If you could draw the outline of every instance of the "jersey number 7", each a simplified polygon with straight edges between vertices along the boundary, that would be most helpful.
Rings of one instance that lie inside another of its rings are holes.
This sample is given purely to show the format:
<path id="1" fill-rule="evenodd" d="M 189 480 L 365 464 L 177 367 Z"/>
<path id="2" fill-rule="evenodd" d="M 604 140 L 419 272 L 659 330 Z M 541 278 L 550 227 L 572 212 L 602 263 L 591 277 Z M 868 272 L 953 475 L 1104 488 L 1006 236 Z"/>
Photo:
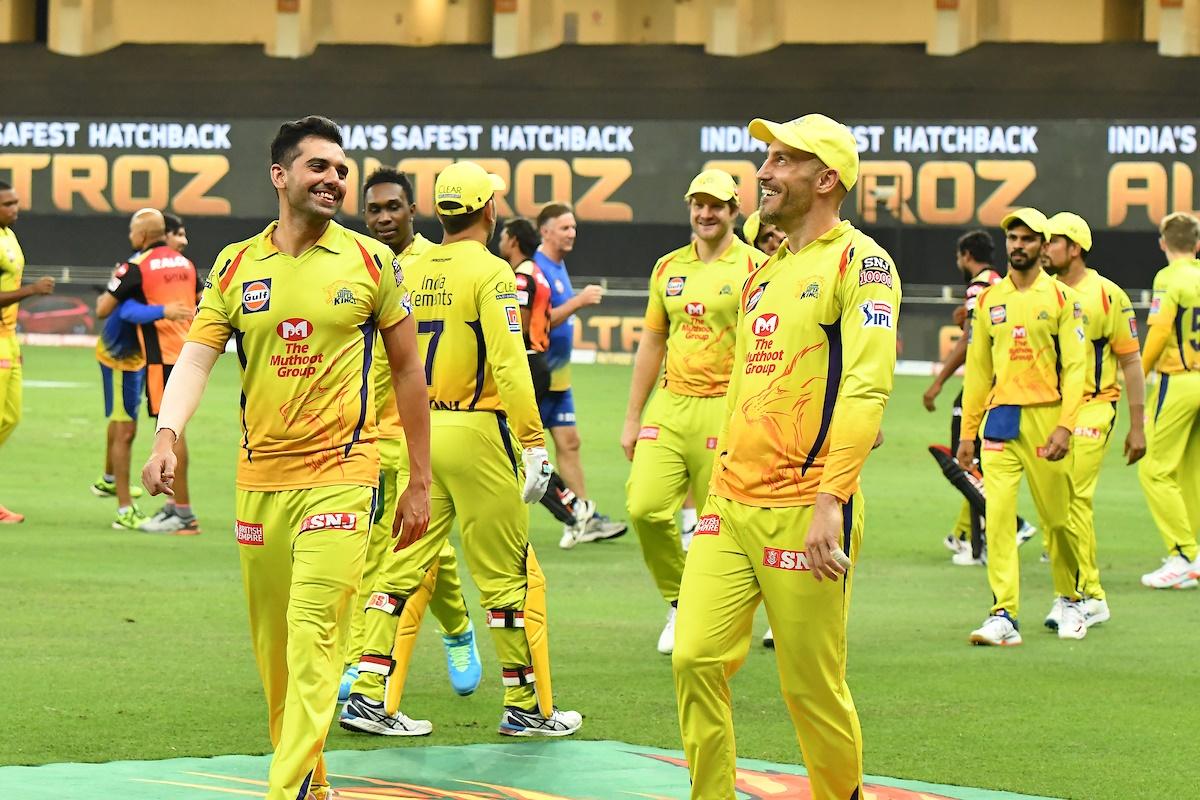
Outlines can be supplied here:
<path id="1" fill-rule="evenodd" d="M 425 355 L 425 371 L 427 386 L 432 386 L 432 372 L 434 359 L 439 340 L 444 331 L 445 323 L 441 320 L 418 322 L 417 334 L 432 334 Z"/>

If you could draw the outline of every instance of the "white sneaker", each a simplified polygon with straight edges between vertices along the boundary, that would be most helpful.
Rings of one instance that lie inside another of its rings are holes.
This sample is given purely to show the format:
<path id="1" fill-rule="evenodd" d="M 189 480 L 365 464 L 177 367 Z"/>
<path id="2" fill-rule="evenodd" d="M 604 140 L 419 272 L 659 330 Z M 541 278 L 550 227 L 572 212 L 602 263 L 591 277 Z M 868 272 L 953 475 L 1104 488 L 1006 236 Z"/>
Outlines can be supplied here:
<path id="1" fill-rule="evenodd" d="M 763 646 L 767 648 L 773 649 L 775 645 L 774 641 L 772 628 L 768 627 L 767 631 L 763 634 L 762 642 Z"/>
<path id="2" fill-rule="evenodd" d="M 576 504 L 576 523 L 569 525 L 564 525 L 563 532 L 559 545 L 561 549 L 571 549 L 577 544 L 581 543 L 581 538 L 586 528 L 587 521 L 595 514 L 596 505 L 593 501 L 580 499 Z"/>
<path id="3" fill-rule="evenodd" d="M 372 700 L 360 694 L 352 693 L 339 715 L 339 724 L 346 730 L 386 736 L 421 736 L 430 734 L 434 728 L 429 720 L 415 720 L 398 711 L 395 715 L 388 715 L 382 702 Z"/>
<path id="4" fill-rule="evenodd" d="M 981 557 L 977 559 L 973 557 L 969 543 L 966 549 L 955 553 L 952 557 L 952 563 L 959 566 L 972 566 L 985 565 L 987 560 L 986 557 L 986 549 L 981 552 Z"/>
<path id="5" fill-rule="evenodd" d="M 1179 555 L 1173 555 L 1163 561 L 1163 566 L 1156 570 L 1142 576 L 1141 581 L 1144 586 L 1156 589 L 1179 588 L 1191 588 L 1197 585 L 1196 577 L 1200 577 L 1200 564 L 1188 560 Z"/>
<path id="6" fill-rule="evenodd" d="M 684 553 L 688 552 L 696 528 L 696 524 L 686 529 L 681 529 L 681 537 L 680 535 L 682 549 Z"/>
<path id="7" fill-rule="evenodd" d="M 667 616 L 667 620 L 658 640 L 657 647 L 658 652 L 665 655 L 670 655 L 673 651 L 675 631 L 675 623 L 677 611 L 673 605 Z"/>
<path id="8" fill-rule="evenodd" d="M 498 731 L 502 735 L 526 737 L 536 736 L 555 737 L 570 736 L 582 727 L 582 717 L 578 712 L 555 709 L 551 717 L 543 717 L 537 709 L 528 711 L 515 707 L 508 706 L 502 713 Z"/>
<path id="9" fill-rule="evenodd" d="M 162 509 L 144 522 L 138 526 L 140 531 L 158 533 L 167 533 L 181 530 L 185 525 L 184 520 L 173 511 Z"/>
<path id="10" fill-rule="evenodd" d="M 970 551 L 970 542 L 969 538 L 961 537 L 957 534 L 952 533 L 946 536 L 943 541 L 944 546 L 951 552 L 956 554 L 965 550 L 968 552 Z"/>
<path id="11" fill-rule="evenodd" d="M 1051 608 L 1044 621 L 1044 626 L 1052 630 L 1058 630 L 1060 626 L 1062 619 L 1064 605 L 1069 602 L 1065 597 L 1059 596 L 1054 600 Z"/>
<path id="12" fill-rule="evenodd" d="M 1016 535 L 1018 548 L 1036 535 L 1038 530 L 1036 527 L 1026 521 L 1022 520 L 1022 524 L 1019 528 Z"/>
<path id="13" fill-rule="evenodd" d="M 973 645 L 996 646 L 1016 646 L 1022 643 L 1021 635 L 1009 617 L 1003 613 L 989 616 L 981 627 L 970 634 L 969 640 Z"/>
<path id="14" fill-rule="evenodd" d="M 1060 623 L 1057 628 L 1059 639 L 1083 639 L 1087 633 L 1087 626 L 1081 601 L 1069 601 L 1064 598 Z"/>
<path id="15" fill-rule="evenodd" d="M 1108 621 L 1110 618 L 1110 611 L 1106 600 L 1090 597 L 1083 600 L 1081 604 L 1085 620 L 1085 624 L 1089 627 Z"/>
<path id="16" fill-rule="evenodd" d="M 1050 559 L 1047 552 L 1043 551 L 1039 558 L 1039 563 L 1049 563 Z"/>

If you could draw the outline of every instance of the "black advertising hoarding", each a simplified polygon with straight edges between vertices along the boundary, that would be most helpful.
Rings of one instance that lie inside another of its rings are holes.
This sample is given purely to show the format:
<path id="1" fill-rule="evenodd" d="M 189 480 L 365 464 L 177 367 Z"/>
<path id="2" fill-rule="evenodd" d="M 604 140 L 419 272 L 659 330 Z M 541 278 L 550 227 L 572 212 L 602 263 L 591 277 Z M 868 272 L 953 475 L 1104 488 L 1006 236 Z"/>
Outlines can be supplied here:
<path id="1" fill-rule="evenodd" d="M 865 225 L 888 223 L 909 226 L 993 226 L 1013 206 L 1034 205 L 1048 212 L 1070 209 L 1084 216 L 1095 229 L 1150 230 L 1166 212 L 1196 208 L 1197 121 L 947 122 L 851 121 L 862 159 L 861 176 L 844 209 L 846 217 Z M 377 165 L 397 166 L 414 177 L 419 212 L 429 213 L 435 174 L 454 159 L 471 158 L 505 178 L 510 189 L 500 198 L 501 214 L 534 215 L 546 201 L 570 199 L 584 222 L 671 224 L 685 222 L 681 194 L 697 171 L 714 166 L 726 168 L 741 182 L 743 209 L 748 212 L 758 205 L 754 175 L 765 148 L 747 135 L 743 124 L 708 122 L 412 122 L 386 121 L 343 122 L 354 190 Z M 24 208 L 36 214 L 126 214 L 145 206 L 168 208 L 186 217 L 270 218 L 276 214 L 275 196 L 268 182 L 267 148 L 279 121 L 250 120 L 0 119 L 0 178 L 16 186 Z M 346 214 L 358 214 L 358 193 L 353 190 L 345 203 Z"/>

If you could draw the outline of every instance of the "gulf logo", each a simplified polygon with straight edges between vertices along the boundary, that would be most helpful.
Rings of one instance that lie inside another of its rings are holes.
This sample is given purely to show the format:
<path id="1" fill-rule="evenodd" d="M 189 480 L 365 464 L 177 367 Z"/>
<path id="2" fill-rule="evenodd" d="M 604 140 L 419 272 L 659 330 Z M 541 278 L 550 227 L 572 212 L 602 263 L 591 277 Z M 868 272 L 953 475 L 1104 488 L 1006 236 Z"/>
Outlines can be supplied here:
<path id="1" fill-rule="evenodd" d="M 242 313 L 255 313 L 269 309 L 271 290 L 271 278 L 267 278 L 243 283 Z"/>
<path id="2" fill-rule="evenodd" d="M 682 295 L 686 280 L 685 276 L 674 276 L 669 278 L 665 289 L 665 293 L 668 297 Z"/>

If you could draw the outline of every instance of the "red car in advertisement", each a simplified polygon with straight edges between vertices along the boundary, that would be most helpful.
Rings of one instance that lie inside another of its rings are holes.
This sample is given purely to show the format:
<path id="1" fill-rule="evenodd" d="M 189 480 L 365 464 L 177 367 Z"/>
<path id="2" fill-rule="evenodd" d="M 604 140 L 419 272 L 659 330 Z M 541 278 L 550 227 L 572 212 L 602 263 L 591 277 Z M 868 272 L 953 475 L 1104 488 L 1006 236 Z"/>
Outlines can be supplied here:
<path id="1" fill-rule="evenodd" d="M 92 308 L 82 299 L 68 295 L 48 295 L 23 300 L 18 310 L 18 330 L 25 333 L 70 334 L 92 334 L 96 326 Z"/>

